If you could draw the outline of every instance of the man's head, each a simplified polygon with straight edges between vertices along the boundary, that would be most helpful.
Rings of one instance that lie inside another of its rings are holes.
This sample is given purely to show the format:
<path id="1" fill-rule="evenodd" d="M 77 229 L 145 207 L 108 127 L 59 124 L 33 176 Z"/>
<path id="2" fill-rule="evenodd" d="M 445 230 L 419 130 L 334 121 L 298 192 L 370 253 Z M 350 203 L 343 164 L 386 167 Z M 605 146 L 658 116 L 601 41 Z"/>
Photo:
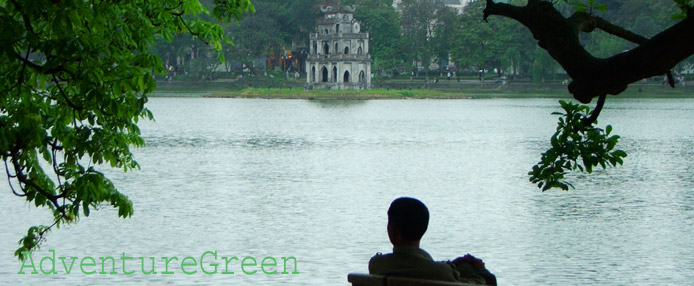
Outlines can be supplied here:
<path id="1" fill-rule="evenodd" d="M 388 232 L 390 240 L 394 246 L 403 245 L 419 246 L 419 241 L 428 228 L 429 214 L 427 207 L 420 201 L 416 199 L 407 197 L 401 197 L 392 202 L 388 211 Z"/>

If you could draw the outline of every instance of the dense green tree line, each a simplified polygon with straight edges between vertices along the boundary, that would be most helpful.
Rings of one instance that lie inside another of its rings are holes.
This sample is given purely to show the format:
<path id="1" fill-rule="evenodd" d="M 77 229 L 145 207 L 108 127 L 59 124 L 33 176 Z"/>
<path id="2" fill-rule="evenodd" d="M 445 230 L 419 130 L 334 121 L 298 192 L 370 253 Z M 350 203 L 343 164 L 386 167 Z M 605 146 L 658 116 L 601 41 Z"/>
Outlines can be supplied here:
<path id="1" fill-rule="evenodd" d="M 248 13 L 241 22 L 223 25 L 225 31 L 234 44 L 224 47 L 224 55 L 229 61 L 224 69 L 220 69 L 206 46 L 198 42 L 190 35 L 178 35 L 171 42 L 161 41 L 156 44 L 156 51 L 168 65 L 185 67 L 186 71 L 191 71 L 199 77 L 213 69 L 232 71 L 232 64 L 247 66 L 254 74 L 260 74 L 260 70 L 253 67 L 253 58 L 281 57 L 283 49 L 307 47 L 308 33 L 313 31 L 316 21 L 320 17 L 319 6 L 324 5 L 356 5 L 355 18 L 362 22 L 362 30 L 370 33 L 373 69 L 378 75 L 417 72 L 425 72 L 431 67 L 456 66 L 459 73 L 472 72 L 482 69 L 490 71 L 496 69 L 513 78 L 518 77 L 531 78 L 537 82 L 556 78 L 560 68 L 543 49 L 539 49 L 529 31 L 520 24 L 510 19 L 500 19 L 490 22 L 482 21 L 482 12 L 485 5 L 484 1 L 471 1 L 461 13 L 445 6 L 436 0 L 404 0 L 397 9 L 393 7 L 393 0 L 345 0 L 341 1 L 323 0 L 255 0 L 255 13 Z M 595 2 L 600 6 L 593 13 L 638 34 L 649 37 L 676 22 L 670 18 L 677 12 L 677 7 L 669 0 L 607 0 Z M 601 32 L 583 35 L 581 39 L 588 50 L 598 57 L 633 48 L 634 44 Z M 559 1 L 556 6 L 567 14 L 580 7 Z M 527 0 L 508 0 L 509 4 L 524 5 Z M 211 6 L 211 1 L 207 0 L 204 4 Z"/>

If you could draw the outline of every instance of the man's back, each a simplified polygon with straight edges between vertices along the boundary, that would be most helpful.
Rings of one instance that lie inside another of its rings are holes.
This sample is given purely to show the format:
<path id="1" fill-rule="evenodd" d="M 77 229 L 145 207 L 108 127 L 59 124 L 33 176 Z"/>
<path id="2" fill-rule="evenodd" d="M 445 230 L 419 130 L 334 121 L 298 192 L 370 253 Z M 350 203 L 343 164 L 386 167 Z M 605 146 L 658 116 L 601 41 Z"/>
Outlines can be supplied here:
<path id="1" fill-rule="evenodd" d="M 369 274 L 384 275 L 434 280 L 447 281 L 458 281 L 458 274 L 454 267 L 450 264 L 441 262 L 435 262 L 427 252 L 417 247 L 412 247 L 396 246 L 391 254 L 378 254 L 372 257 L 369 263 Z"/>

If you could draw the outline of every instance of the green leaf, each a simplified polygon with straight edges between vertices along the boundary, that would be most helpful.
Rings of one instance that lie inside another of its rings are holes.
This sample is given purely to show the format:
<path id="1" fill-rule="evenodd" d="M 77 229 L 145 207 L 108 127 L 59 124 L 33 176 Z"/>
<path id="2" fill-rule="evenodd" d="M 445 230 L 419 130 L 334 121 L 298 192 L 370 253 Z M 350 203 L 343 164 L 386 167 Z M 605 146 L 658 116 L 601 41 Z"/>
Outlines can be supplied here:
<path id="1" fill-rule="evenodd" d="M 83 202 L 82 206 L 83 212 L 85 217 L 88 217 L 90 214 L 89 204 L 87 202 Z"/>
<path id="2" fill-rule="evenodd" d="M 627 157 L 627 153 L 622 150 L 617 150 L 612 153 L 612 154 L 617 157 Z"/>
<path id="3" fill-rule="evenodd" d="M 138 84 L 139 90 L 145 90 L 145 83 L 144 85 L 145 77 L 148 75 L 146 74 L 145 74 L 138 77 Z"/>
<path id="4" fill-rule="evenodd" d="M 585 3 L 578 1 L 572 1 L 568 3 L 569 5 L 577 7 L 587 7 L 589 6 Z"/>
<path id="5" fill-rule="evenodd" d="M 598 4 L 593 7 L 594 10 L 596 10 L 600 11 L 604 13 L 607 11 L 608 5 L 603 3 L 599 4 Z"/>
<path id="6" fill-rule="evenodd" d="M 121 86 L 119 82 L 115 82 L 113 85 L 113 89 L 114 95 L 121 95 L 122 93 L 122 91 Z"/>

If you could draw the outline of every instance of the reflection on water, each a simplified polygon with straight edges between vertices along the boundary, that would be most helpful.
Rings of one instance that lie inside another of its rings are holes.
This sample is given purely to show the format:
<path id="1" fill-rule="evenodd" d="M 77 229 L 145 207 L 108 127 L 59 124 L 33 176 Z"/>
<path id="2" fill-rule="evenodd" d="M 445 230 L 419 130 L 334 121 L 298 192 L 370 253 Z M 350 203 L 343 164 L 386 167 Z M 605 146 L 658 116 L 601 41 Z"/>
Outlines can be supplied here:
<path id="1" fill-rule="evenodd" d="M 7 185 L 1 184 L 2 248 L 0 285 L 122 284 L 345 285 L 347 272 L 365 272 L 368 259 L 375 253 L 391 249 L 385 231 L 385 212 L 391 200 L 399 196 L 415 196 L 425 201 L 431 212 L 431 225 L 421 245 L 437 259 L 448 259 L 467 253 L 482 257 L 503 285 L 566 285 L 589 284 L 612 285 L 685 285 L 694 280 L 694 234 L 693 141 L 693 100 L 614 100 L 601 114 L 601 123 L 610 123 L 622 137 L 621 147 L 629 153 L 624 166 L 587 175 L 569 174 L 577 190 L 541 192 L 528 181 L 527 172 L 546 148 L 556 123 L 550 112 L 559 108 L 555 100 L 539 99 L 510 100 L 326 101 L 171 98 L 152 98 L 150 106 L 158 121 L 141 124 L 147 147 L 134 150 L 143 170 L 125 173 L 106 170 L 120 190 L 129 195 L 135 205 L 135 216 L 126 220 L 118 219 L 114 210 L 107 207 L 74 225 L 52 232 L 42 247 L 68 256 L 118 256 L 123 252 L 137 256 L 199 256 L 206 250 L 216 250 L 224 256 L 297 256 L 300 275 L 183 275 L 176 266 L 177 275 L 76 275 L 24 276 L 16 274 L 21 264 L 11 257 L 17 241 L 30 225 L 47 224 L 48 214 L 11 196 Z"/>
<path id="2" fill-rule="evenodd" d="M 321 99 L 313 99 L 308 101 L 309 102 L 323 108 L 345 108 L 365 105 L 368 102 L 365 100 L 343 100 Z"/>
<path id="3" fill-rule="evenodd" d="M 144 136 L 147 148 L 169 148 L 173 147 L 188 148 L 214 148 L 235 147 L 258 148 L 295 148 L 310 144 L 311 143 L 301 138 L 258 137 L 258 136 L 247 138 L 177 138 L 157 136 L 148 136 Z"/>

